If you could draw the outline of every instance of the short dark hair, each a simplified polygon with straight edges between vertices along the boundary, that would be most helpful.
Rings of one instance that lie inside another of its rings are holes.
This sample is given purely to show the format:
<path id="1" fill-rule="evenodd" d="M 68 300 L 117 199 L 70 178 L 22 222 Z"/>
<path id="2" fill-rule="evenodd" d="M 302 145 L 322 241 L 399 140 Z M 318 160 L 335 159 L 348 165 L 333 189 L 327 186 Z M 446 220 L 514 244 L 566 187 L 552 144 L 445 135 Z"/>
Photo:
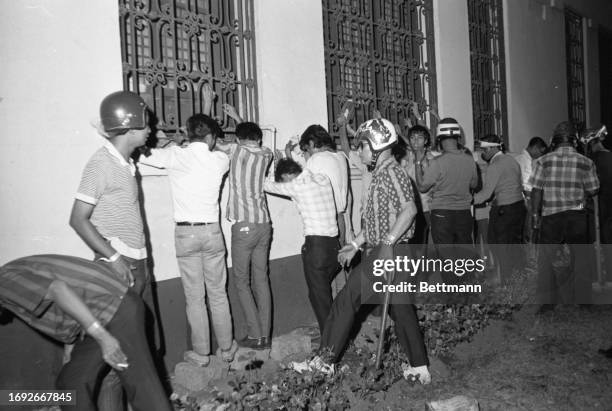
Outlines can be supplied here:
<path id="1" fill-rule="evenodd" d="M 420 133 L 418 134 L 424 134 L 425 136 L 425 147 L 429 147 L 431 144 L 431 137 L 430 132 L 428 128 L 422 125 L 417 124 L 409 128 L 407 135 L 408 135 L 408 140 L 414 132 L 414 134 Z"/>
<path id="2" fill-rule="evenodd" d="M 302 171 L 302 167 L 298 163 L 293 160 L 289 158 L 280 159 L 276 165 L 275 172 L 275 181 L 280 182 L 282 181 L 282 176 L 288 174 L 300 174 Z"/>
<path id="3" fill-rule="evenodd" d="M 252 122 L 244 122 L 237 125 L 235 131 L 236 136 L 240 139 L 247 140 L 258 141 L 262 139 L 263 133 L 260 127 L 256 123 Z"/>
<path id="4" fill-rule="evenodd" d="M 300 138 L 299 144 L 300 148 L 304 151 L 309 146 L 309 142 L 312 141 L 315 148 L 319 148 L 328 147 L 335 150 L 335 145 L 333 140 L 325 128 L 317 124 L 313 124 L 306 128 L 306 129 L 302 134 Z"/>
<path id="5" fill-rule="evenodd" d="M 547 149 L 547 145 L 545 141 L 540 137 L 539 136 L 535 136 L 530 139 L 527 147 L 530 148 L 538 148 L 546 150 Z"/>
<path id="6" fill-rule="evenodd" d="M 202 114 L 195 114 L 188 118 L 187 123 L 187 131 L 189 140 L 203 140 L 207 135 L 212 134 L 214 138 L 221 138 L 223 134 L 223 131 L 217 122 L 209 116 Z"/>
<path id="7" fill-rule="evenodd" d="M 554 149 L 561 144 L 574 144 L 577 138 L 576 133 L 576 128 L 572 122 L 568 121 L 565 121 L 560 123 L 554 128 L 552 137 L 551 142 L 552 149 Z"/>
<path id="8" fill-rule="evenodd" d="M 402 161 L 402 160 L 406 155 L 408 151 L 408 145 L 404 139 L 405 138 L 399 138 L 398 141 L 391 146 L 391 153 L 398 163 Z"/>

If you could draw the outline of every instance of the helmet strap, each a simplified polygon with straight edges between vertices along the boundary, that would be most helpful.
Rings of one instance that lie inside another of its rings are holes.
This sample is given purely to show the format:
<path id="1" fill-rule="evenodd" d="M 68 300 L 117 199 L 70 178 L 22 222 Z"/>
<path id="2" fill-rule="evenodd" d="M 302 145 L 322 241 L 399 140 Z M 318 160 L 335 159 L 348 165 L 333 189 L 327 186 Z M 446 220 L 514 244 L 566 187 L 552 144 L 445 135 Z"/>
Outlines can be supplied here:
<path id="1" fill-rule="evenodd" d="M 376 152 L 372 152 L 372 158 L 369 165 L 367 165 L 367 170 L 370 172 L 374 171 L 376 167 L 379 157 L 382 152 L 383 151 L 378 151 Z"/>

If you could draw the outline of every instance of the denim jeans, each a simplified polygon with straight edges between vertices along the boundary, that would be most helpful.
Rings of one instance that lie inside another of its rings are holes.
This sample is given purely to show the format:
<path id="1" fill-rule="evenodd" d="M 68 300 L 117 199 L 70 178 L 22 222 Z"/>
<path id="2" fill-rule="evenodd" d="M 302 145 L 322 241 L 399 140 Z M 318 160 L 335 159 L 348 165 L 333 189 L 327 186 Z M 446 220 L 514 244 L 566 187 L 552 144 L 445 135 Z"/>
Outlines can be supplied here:
<path id="1" fill-rule="evenodd" d="M 144 323 L 145 307 L 140 297 L 130 290 L 124 297 L 114 317 L 106 326 L 107 331 L 117 339 L 128 360 L 129 366 L 125 371 L 117 372 L 118 377 L 127 394 L 127 398 L 134 411 L 168 411 L 172 409 L 158 376 L 152 358 L 148 349 Z M 58 389 L 67 390 L 76 390 L 76 398 L 77 404 L 73 406 L 62 406 L 63 410 L 97 410 L 95 399 L 102 378 L 110 368 L 103 359 L 101 350 L 97 342 L 91 336 L 87 336 L 77 342 L 71 354 L 71 359 L 62 369 L 56 383 Z"/>
<path id="2" fill-rule="evenodd" d="M 268 275 L 268 257 L 272 231 L 271 223 L 257 224 L 245 222 L 237 222 L 232 227 L 232 234 L 231 247 L 234 279 L 240 303 L 246 318 L 248 336 L 253 338 L 270 337 L 271 331 L 271 293 Z"/>
<path id="3" fill-rule="evenodd" d="M 176 253 L 186 300 L 186 312 L 191 331 L 192 349 L 201 355 L 210 355 L 210 333 L 206 302 L 207 295 L 214 332 L 219 346 L 223 349 L 228 349 L 232 343 L 232 324 L 226 287 L 227 275 L 225 257 L 226 251 L 222 232 L 219 222 L 200 226 L 175 226 L 175 243 Z"/>

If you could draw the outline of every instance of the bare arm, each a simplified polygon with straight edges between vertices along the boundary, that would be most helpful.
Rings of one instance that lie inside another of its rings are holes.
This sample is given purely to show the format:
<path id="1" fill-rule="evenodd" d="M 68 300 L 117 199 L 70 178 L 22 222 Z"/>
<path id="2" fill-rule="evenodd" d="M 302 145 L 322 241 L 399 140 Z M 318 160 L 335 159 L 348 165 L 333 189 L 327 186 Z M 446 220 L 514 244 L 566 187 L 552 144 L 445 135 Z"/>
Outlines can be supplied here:
<path id="1" fill-rule="evenodd" d="M 208 82 L 203 85 L 203 106 L 202 113 L 210 117 L 212 113 L 212 107 L 216 94 Z"/>
<path id="2" fill-rule="evenodd" d="M 64 281 L 58 280 L 54 280 L 50 285 L 47 296 L 56 303 L 58 307 L 76 320 L 81 326 L 85 330 L 93 337 L 100 346 L 105 361 L 114 368 L 120 371 L 127 367 L 127 358 L 121 349 L 118 341 L 103 327 L 99 324 L 85 303 Z"/>
<path id="3" fill-rule="evenodd" d="M 121 279 L 131 286 L 134 282 L 130 267 L 126 260 L 120 256 L 116 257 L 116 252 L 102 236 L 91 222 L 90 218 L 96 206 L 77 199 L 74 202 L 70 218 L 69 224 L 92 250 L 108 259 L 117 258 L 110 262 L 113 269 L 119 274 Z"/>

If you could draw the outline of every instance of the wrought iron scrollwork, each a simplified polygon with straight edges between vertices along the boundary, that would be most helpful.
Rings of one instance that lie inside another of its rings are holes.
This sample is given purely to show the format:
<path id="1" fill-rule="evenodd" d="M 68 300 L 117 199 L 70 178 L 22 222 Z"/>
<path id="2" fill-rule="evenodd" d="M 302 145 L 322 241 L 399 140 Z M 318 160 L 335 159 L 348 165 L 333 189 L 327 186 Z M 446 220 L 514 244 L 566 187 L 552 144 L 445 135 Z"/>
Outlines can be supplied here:
<path id="1" fill-rule="evenodd" d="M 432 0 L 323 0 L 323 15 L 326 77 L 329 129 L 333 136 L 338 134 L 338 127 L 335 121 L 345 103 L 350 99 L 354 104 L 356 125 L 370 118 L 375 109 L 392 122 L 402 124 L 404 119 L 410 119 L 415 123 L 415 116 L 433 126 L 436 120 L 437 101 Z"/>
<path id="2" fill-rule="evenodd" d="M 583 129 L 586 124 L 586 119 L 584 61 L 584 49 L 583 26 L 582 16 L 567 7 L 565 10 L 565 31 L 567 78 L 568 102 L 568 114 L 569 120 L 573 122 L 578 129 Z"/>
<path id="3" fill-rule="evenodd" d="M 151 107 L 159 120 L 158 127 L 168 135 L 176 133 L 190 115 L 203 111 L 203 86 L 208 83 L 217 95 L 211 112 L 224 129 L 228 127 L 227 118 L 223 115 L 222 104 L 228 103 L 236 107 L 243 118 L 258 121 L 253 0 L 119 0 L 119 7 L 124 88 L 139 93 Z"/>
<path id="4" fill-rule="evenodd" d="M 468 0 L 468 10 L 470 49 L 472 94 L 474 133 L 474 140 L 476 141 L 488 134 L 498 134 L 507 145 L 508 139 L 504 41 L 503 13 L 502 0 Z"/>

